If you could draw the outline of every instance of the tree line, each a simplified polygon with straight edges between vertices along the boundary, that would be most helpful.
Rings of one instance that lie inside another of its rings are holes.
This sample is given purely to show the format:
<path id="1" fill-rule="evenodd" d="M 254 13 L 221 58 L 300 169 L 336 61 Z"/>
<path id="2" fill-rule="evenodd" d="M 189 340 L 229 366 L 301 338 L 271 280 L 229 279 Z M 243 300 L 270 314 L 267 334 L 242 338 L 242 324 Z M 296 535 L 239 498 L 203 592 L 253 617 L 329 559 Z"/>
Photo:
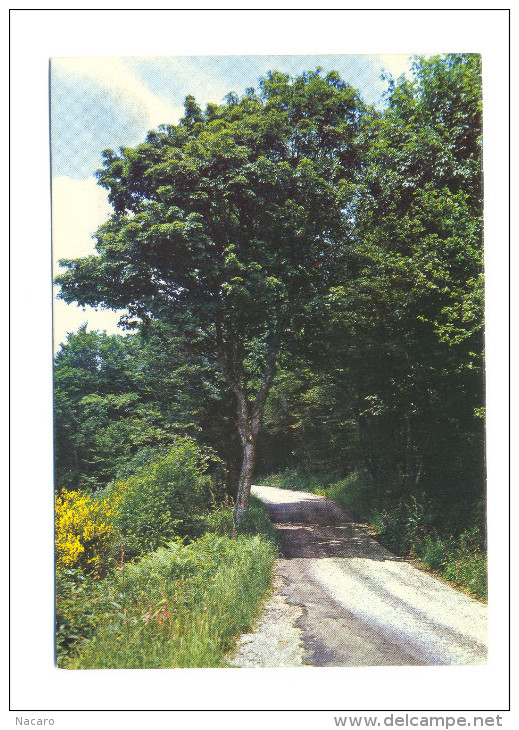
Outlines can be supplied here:
<path id="1" fill-rule="evenodd" d="M 312 71 L 293 79 L 274 70 L 241 97 L 230 93 L 223 104 L 202 108 L 188 95 L 181 122 L 152 130 L 138 147 L 105 151 L 97 179 L 106 190 L 114 213 L 97 231 L 96 255 L 60 262 L 67 270 L 56 278 L 64 301 L 125 310 L 126 336 L 78 330 L 63 343 L 55 362 L 55 447 L 57 487 L 94 490 L 128 473 L 187 434 L 218 455 L 238 522 L 246 514 L 252 477 L 291 468 L 339 479 L 360 471 L 380 500 L 422 493 L 441 502 L 472 505 L 482 500 L 484 491 L 484 417 L 482 187 L 482 110 L 480 58 L 475 54 L 453 54 L 415 60 L 411 78 L 389 79 L 381 108 L 367 106 L 356 91 L 334 72 Z"/>

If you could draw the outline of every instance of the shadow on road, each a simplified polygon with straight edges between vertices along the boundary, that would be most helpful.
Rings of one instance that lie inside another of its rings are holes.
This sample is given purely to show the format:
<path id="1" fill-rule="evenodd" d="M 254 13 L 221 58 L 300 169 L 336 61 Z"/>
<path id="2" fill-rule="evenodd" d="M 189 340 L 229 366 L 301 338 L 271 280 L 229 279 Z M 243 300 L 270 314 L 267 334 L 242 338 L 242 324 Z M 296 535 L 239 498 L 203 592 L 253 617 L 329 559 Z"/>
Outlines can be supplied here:
<path id="1" fill-rule="evenodd" d="M 401 561 L 402 559 L 392 554 L 354 526 L 349 525 L 341 527 L 337 526 L 315 525 L 283 524 L 275 523 L 279 536 L 283 557 L 287 559 L 300 558 L 330 558 L 334 557 L 349 558 L 362 558 L 374 560 L 384 560 Z"/>
<path id="2" fill-rule="evenodd" d="M 351 558 L 361 558 L 386 561 L 402 561 L 370 537 L 352 520 L 351 516 L 336 503 L 326 499 L 304 498 L 299 500 L 279 503 L 266 503 L 270 518 L 278 531 L 283 557 L 287 559 L 302 558 L 330 558 L 334 557 Z"/>

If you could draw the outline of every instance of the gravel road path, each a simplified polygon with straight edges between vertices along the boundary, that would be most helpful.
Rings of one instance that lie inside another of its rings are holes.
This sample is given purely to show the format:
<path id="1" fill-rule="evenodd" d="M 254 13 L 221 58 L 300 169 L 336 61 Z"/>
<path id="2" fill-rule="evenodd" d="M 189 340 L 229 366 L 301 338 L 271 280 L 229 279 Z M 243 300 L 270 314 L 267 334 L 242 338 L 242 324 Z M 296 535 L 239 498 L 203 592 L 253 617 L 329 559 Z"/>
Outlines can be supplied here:
<path id="1" fill-rule="evenodd" d="M 254 485 L 253 491 L 265 504 L 280 536 L 282 555 L 276 566 L 273 597 L 266 605 L 255 631 L 242 637 L 232 663 L 236 666 L 302 666 L 453 665 L 484 664 L 487 658 L 487 607 L 392 554 L 374 540 L 335 502 L 312 494 Z"/>

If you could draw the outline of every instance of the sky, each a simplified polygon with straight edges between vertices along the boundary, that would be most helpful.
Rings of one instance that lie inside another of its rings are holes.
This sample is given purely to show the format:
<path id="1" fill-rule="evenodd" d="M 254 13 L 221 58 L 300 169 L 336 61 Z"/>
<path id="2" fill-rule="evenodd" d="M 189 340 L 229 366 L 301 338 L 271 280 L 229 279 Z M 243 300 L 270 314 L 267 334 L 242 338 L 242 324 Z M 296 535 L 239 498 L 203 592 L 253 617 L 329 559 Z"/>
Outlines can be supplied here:
<path id="1" fill-rule="evenodd" d="M 191 93 L 203 109 L 208 102 L 221 103 L 228 92 L 234 91 L 240 95 L 249 87 L 257 88 L 259 78 L 273 68 L 294 76 L 321 65 L 324 71 L 337 70 L 344 80 L 359 90 L 364 102 L 379 105 L 388 83 L 381 79 L 383 70 L 396 78 L 411 71 L 411 55 L 383 55 L 138 57 L 87 57 L 55 58 L 51 59 L 51 137 L 53 274 L 60 272 L 59 259 L 85 256 L 94 252 L 93 233 L 111 212 L 104 189 L 97 185 L 94 174 L 101 165 L 103 149 L 137 145 L 143 141 L 148 131 L 163 123 L 176 123 L 183 114 L 183 101 Z M 89 329 L 100 329 L 110 333 L 121 332 L 117 325 L 121 313 L 69 305 L 57 299 L 54 305 L 54 348 L 56 352 L 68 332 L 74 332 L 87 321 Z"/>

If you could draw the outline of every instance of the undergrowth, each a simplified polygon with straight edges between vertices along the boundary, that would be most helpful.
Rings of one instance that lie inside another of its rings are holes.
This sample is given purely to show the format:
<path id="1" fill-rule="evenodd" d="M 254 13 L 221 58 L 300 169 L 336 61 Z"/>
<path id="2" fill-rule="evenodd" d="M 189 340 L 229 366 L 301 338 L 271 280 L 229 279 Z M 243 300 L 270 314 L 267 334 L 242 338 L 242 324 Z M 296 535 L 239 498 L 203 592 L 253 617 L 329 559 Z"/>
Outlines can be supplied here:
<path id="1" fill-rule="evenodd" d="M 270 526 L 264 509 L 258 501 L 253 500 L 249 518 L 243 529 L 233 533 L 231 508 L 222 508 L 207 516 L 205 535 L 186 545 L 179 538 L 131 563 L 122 562 L 103 578 L 98 579 L 79 570 L 67 570 L 59 575 L 57 590 L 57 666 L 70 669 L 115 668 L 213 667 L 225 665 L 225 657 L 236 636 L 249 628 L 269 587 L 272 565 L 277 553 Z"/>
<path id="2" fill-rule="evenodd" d="M 237 531 L 233 525 L 232 507 L 224 497 L 214 454 L 198 446 L 192 439 L 179 438 L 169 451 L 148 462 L 127 479 L 113 483 L 93 494 L 62 491 L 56 498 L 56 660 L 59 667 L 73 669 L 103 668 L 220 667 L 236 636 L 250 627 L 270 584 L 272 566 L 277 551 L 273 528 L 261 503 L 252 498 L 249 515 Z"/>

